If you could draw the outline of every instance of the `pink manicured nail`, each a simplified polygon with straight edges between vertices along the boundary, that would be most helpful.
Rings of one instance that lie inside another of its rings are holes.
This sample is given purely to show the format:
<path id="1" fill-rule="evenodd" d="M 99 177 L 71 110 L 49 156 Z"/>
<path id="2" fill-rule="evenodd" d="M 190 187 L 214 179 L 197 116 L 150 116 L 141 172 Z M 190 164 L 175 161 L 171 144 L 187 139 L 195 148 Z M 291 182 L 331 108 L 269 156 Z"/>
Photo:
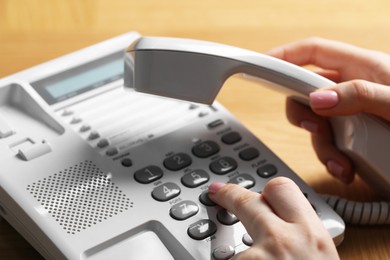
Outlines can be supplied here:
<path id="1" fill-rule="evenodd" d="M 338 104 L 338 100 L 339 101 L 337 92 L 336 92 L 332 90 L 319 90 L 321 91 L 317 91 L 310 93 L 310 104 L 313 108 L 320 109 L 326 109 L 331 108 Z"/>
<path id="2" fill-rule="evenodd" d="M 214 182 L 210 184 L 208 188 L 209 193 L 212 193 L 213 194 L 217 192 L 224 186 L 225 186 L 225 183 Z"/>
<path id="3" fill-rule="evenodd" d="M 318 129 L 318 125 L 317 124 L 310 121 L 305 121 L 307 120 L 300 122 L 300 127 L 301 127 L 306 130 L 312 133 L 317 133 Z"/>
<path id="4" fill-rule="evenodd" d="M 336 177 L 340 179 L 343 179 L 343 174 L 344 168 L 337 162 L 333 160 L 329 160 L 327 163 L 327 167 L 329 171 L 330 172 Z"/>

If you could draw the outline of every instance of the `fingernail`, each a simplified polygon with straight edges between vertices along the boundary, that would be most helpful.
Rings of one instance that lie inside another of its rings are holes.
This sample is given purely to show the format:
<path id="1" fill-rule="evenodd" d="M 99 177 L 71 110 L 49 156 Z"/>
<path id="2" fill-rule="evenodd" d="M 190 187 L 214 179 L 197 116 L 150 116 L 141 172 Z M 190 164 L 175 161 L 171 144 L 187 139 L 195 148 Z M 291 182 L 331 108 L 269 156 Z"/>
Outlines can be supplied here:
<path id="1" fill-rule="evenodd" d="M 220 190 L 224 185 L 225 187 L 225 183 L 214 182 L 210 184 L 208 188 L 209 193 L 214 194 Z"/>
<path id="2" fill-rule="evenodd" d="M 343 176 L 344 168 L 339 163 L 333 160 L 329 160 L 327 163 L 327 167 L 329 172 L 337 178 L 344 182 L 346 182 L 347 181 L 344 175 Z"/>
<path id="3" fill-rule="evenodd" d="M 332 90 L 322 90 L 318 91 L 317 91 L 310 93 L 310 104 L 312 108 L 321 109 L 326 109 L 331 108 L 338 104 L 338 100 L 339 101 L 337 92 L 336 92 Z"/>
<path id="4" fill-rule="evenodd" d="M 306 130 L 312 133 L 317 133 L 318 129 L 318 125 L 317 124 L 310 121 L 305 121 L 307 120 L 300 122 L 300 127 L 301 127 Z"/>

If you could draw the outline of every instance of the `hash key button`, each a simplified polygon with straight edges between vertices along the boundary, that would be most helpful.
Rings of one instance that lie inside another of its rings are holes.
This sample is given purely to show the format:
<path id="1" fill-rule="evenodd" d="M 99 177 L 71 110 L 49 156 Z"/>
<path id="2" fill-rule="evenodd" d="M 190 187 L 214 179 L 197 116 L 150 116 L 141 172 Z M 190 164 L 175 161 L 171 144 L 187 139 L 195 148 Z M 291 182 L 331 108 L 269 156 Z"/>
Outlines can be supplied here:
<path id="1" fill-rule="evenodd" d="M 212 221 L 208 219 L 202 219 L 190 225 L 187 231 L 188 235 L 192 238 L 196 240 L 202 240 L 216 233 L 217 229 L 217 228 L 216 224 Z"/>

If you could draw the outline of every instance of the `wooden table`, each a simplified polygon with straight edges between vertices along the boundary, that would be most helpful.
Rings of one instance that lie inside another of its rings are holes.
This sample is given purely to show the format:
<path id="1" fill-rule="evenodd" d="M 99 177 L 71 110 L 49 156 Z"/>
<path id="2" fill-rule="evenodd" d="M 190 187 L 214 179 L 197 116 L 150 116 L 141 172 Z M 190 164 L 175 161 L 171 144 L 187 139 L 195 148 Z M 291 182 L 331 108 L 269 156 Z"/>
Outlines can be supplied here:
<path id="1" fill-rule="evenodd" d="M 184 1 L 173 0 L 169 1 L 145 0 L 140 1 L 122 0 L 99 1 L 89 0 L 29 0 L 0 0 L 0 76 L 2 77 L 105 39 L 133 30 L 145 35 L 173 36 L 195 38 L 225 43 L 263 52 L 272 47 L 294 40 L 312 36 L 319 36 L 349 42 L 364 47 L 381 50 L 390 53 L 390 2 L 386 0 L 340 0 L 336 1 L 284 0 L 248 0 L 236 1 L 232 0 L 218 1 L 214 0 Z M 271 90 L 237 78 L 231 78 L 225 85 L 218 98 L 242 122 L 282 158 L 293 169 L 318 192 L 336 194 L 352 199 L 367 201 L 379 198 L 373 191 L 358 179 L 352 185 L 346 186 L 331 178 L 317 159 L 311 147 L 308 133 L 290 125 L 285 118 L 284 96 Z M 347 226 L 345 240 L 338 248 L 341 259 L 390 259 L 390 228 L 386 226 L 375 227 L 361 226 Z M 4 220 L 0 224 L 0 259 L 40 259 L 39 254 L 11 227 Z"/>

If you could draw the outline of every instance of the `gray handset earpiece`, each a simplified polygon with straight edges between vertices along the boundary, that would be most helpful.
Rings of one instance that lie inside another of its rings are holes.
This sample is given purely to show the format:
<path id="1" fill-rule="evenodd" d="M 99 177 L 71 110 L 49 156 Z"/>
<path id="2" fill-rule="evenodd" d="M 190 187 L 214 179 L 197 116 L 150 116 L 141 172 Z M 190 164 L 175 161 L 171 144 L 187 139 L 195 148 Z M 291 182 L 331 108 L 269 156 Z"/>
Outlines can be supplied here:
<path id="1" fill-rule="evenodd" d="M 319 88 L 334 85 L 335 83 L 303 68 L 259 53 L 235 47 L 202 41 L 186 39 L 157 37 L 141 37 L 127 49 L 125 60 L 125 86 L 133 88 L 137 91 L 207 104 L 211 104 L 215 99 L 220 89 L 227 78 L 234 74 L 246 74 L 274 84 L 276 90 L 281 90 L 299 98 L 302 102 L 306 102 L 309 93 Z M 388 157 L 390 153 L 390 124 L 376 117 L 365 114 L 351 116 L 330 118 L 332 125 L 337 146 L 353 160 L 361 177 L 386 198 L 390 199 L 390 166 L 388 162 Z"/>

